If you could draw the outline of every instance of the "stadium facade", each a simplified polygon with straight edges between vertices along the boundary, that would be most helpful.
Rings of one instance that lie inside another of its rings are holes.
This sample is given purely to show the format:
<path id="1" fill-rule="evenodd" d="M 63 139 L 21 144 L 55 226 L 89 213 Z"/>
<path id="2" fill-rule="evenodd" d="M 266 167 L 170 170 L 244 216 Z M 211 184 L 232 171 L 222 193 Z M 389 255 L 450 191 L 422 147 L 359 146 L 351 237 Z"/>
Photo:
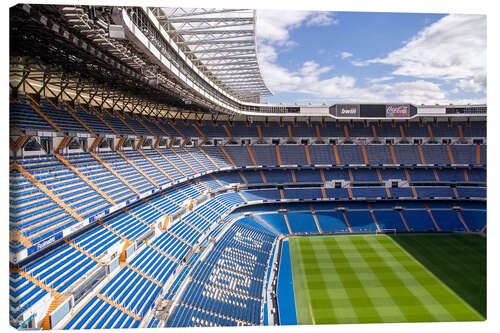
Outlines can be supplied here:
<path id="1" fill-rule="evenodd" d="M 261 97 L 271 94 L 260 73 L 255 42 L 255 11 L 243 10 L 31 5 L 16 5 L 10 11 L 10 323 L 17 328 L 111 328 L 280 324 L 279 297 L 276 291 L 282 245 L 289 236 L 396 232 L 403 233 L 427 232 L 434 233 L 460 232 L 486 235 L 486 105 L 413 105 L 409 103 L 384 103 L 344 102 L 331 105 L 261 104 Z"/>

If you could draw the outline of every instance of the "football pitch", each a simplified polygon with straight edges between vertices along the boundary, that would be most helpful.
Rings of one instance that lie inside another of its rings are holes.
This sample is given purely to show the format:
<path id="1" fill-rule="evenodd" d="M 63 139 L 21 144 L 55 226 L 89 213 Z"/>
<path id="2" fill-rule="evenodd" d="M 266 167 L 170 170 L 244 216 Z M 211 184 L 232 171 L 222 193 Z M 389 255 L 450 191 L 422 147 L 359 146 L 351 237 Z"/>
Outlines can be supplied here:
<path id="1" fill-rule="evenodd" d="M 486 263 L 485 240 L 476 235 L 398 235 L 393 238 L 386 235 L 350 235 L 344 236 L 301 237 L 290 239 L 290 250 L 292 265 L 293 281 L 298 324 L 373 323 L 404 322 L 464 321 L 479 321 L 485 319 L 486 287 Z M 467 270 L 467 262 L 483 262 Z M 460 266 L 464 266 L 463 274 L 456 276 L 460 271 Z M 465 251 L 473 251 L 466 257 Z M 470 237 L 479 237 L 471 242 Z M 471 306 L 475 302 L 475 308 Z"/>

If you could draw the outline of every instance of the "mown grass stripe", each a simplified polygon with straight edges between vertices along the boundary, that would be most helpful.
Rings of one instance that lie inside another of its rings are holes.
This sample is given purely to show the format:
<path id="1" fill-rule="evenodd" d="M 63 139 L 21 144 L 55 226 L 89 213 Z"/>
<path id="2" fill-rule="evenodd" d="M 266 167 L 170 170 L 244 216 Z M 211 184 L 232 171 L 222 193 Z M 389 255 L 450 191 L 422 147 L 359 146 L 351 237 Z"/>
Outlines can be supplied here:
<path id="1" fill-rule="evenodd" d="M 455 320 L 459 321 L 482 320 L 481 316 L 433 275 L 423 266 L 415 260 L 389 237 L 382 238 L 373 238 L 366 241 L 370 244 L 376 242 L 382 245 L 385 251 L 389 251 L 394 254 L 399 264 L 406 269 L 406 272 L 400 272 L 398 275 L 406 281 L 416 280 L 419 284 L 419 288 L 412 287 L 413 291 L 418 295 L 420 299 L 424 300 L 427 307 L 439 321 L 451 321 Z M 408 259 L 397 259 L 404 257 Z"/>
<path id="2" fill-rule="evenodd" d="M 433 257 L 441 257 L 441 265 L 444 265 L 443 269 L 447 270 L 447 274 L 452 274 L 468 281 L 467 285 L 472 286 L 480 284 L 479 280 L 475 279 L 475 277 L 479 264 L 474 265 L 477 251 L 475 247 L 467 251 L 463 251 L 464 244 L 455 239 L 450 237 L 442 238 L 442 240 L 438 246 L 435 241 L 431 241 L 427 238 L 421 240 L 418 250 L 425 255 L 417 259 L 426 267 L 430 264 Z M 463 265 L 464 260 L 472 263 L 468 265 Z M 450 252 L 457 254 L 453 256 L 449 256 Z M 397 242 L 404 242 L 404 237 L 402 240 L 398 239 Z"/>
<path id="3" fill-rule="evenodd" d="M 325 276 L 329 278 L 329 284 L 339 286 L 339 282 L 334 275 L 328 274 L 320 268 L 324 265 L 323 259 L 320 263 L 312 246 L 309 238 L 301 238 L 297 240 L 301 255 L 302 260 L 305 264 L 305 276 L 309 293 L 312 310 L 313 321 L 317 324 L 338 323 L 341 318 L 347 320 L 356 316 L 349 303 L 347 305 L 348 299 L 343 288 L 334 289 L 339 292 L 340 297 L 344 300 L 341 305 L 341 300 L 338 300 L 338 306 L 334 306 L 331 300 L 332 295 L 328 292 L 329 288 L 325 280 Z"/>
<path id="4" fill-rule="evenodd" d="M 447 304 L 451 300 L 449 295 L 438 281 L 432 278 L 432 276 L 422 269 L 420 265 L 409 256 L 398 248 L 394 242 L 388 237 L 382 237 L 365 239 L 367 246 L 379 245 L 377 248 L 377 253 L 382 254 L 386 252 L 390 254 L 392 258 L 383 258 L 387 263 L 393 267 L 394 272 L 400 280 L 404 282 L 407 287 L 420 301 L 435 318 L 439 321 L 452 321 L 456 319 Z M 442 301 L 437 301 L 435 295 Z"/>
<path id="5" fill-rule="evenodd" d="M 306 281 L 306 276 L 304 262 L 301 255 L 299 247 L 298 248 L 299 239 L 291 238 L 289 241 L 291 255 L 293 283 L 296 304 L 297 324 L 302 325 L 313 324 L 313 315 L 309 292 Z"/>
<path id="6" fill-rule="evenodd" d="M 382 320 L 382 322 L 403 322 L 407 321 L 406 318 L 394 301 L 388 290 L 371 269 L 370 267 L 363 257 L 352 243 L 347 246 L 346 245 L 339 245 L 337 239 L 333 239 L 330 241 L 335 242 L 341 253 L 341 254 L 352 268 L 355 274 L 359 276 L 366 293 Z"/>
<path id="7" fill-rule="evenodd" d="M 331 260 L 326 248 L 320 239 L 314 241 L 304 239 L 304 245 L 311 246 L 312 253 L 318 258 L 319 266 L 324 279 L 328 284 L 326 292 L 330 299 L 338 318 L 337 323 L 355 323 L 380 321 L 379 317 L 372 316 L 370 310 L 364 307 L 368 304 L 362 304 L 363 298 L 359 294 L 362 290 L 361 284 L 352 276 L 346 277 L 345 274 L 340 274 L 337 270 L 337 265 Z M 327 317 L 322 320 L 326 323 L 331 322 L 328 313 L 324 313 Z M 371 319 L 365 318 L 369 315 Z"/>
<path id="8" fill-rule="evenodd" d="M 377 310 L 376 305 L 372 302 L 381 296 L 381 295 L 371 288 L 364 288 L 364 282 L 368 281 L 368 276 L 363 276 L 363 283 L 360 279 L 356 270 L 354 269 L 349 260 L 344 254 L 341 246 L 339 246 L 334 238 L 332 239 L 321 239 L 321 242 L 316 242 L 312 245 L 317 249 L 317 253 L 326 253 L 330 260 L 329 266 L 324 267 L 326 270 L 330 266 L 334 267 L 342 283 L 358 318 L 358 323 L 376 323 L 385 322 Z M 379 308 L 382 312 L 384 304 L 379 304 Z M 371 297 L 368 293 L 369 289 L 371 292 Z M 377 278 L 373 276 L 372 278 Z"/>
<path id="9" fill-rule="evenodd" d="M 368 246 L 364 237 L 357 237 L 351 240 L 356 248 L 377 276 L 384 284 L 391 295 L 394 301 L 398 306 L 408 321 L 414 322 L 429 321 L 435 321 L 437 320 L 427 309 L 422 303 L 419 298 L 417 298 L 402 280 L 396 274 L 392 266 L 393 262 L 386 261 L 387 254 L 381 255 L 378 254 L 376 249 Z M 385 237 L 383 236 L 374 236 L 377 237 Z"/>
<path id="10" fill-rule="evenodd" d="M 444 284 L 459 296 L 467 302 L 485 318 L 486 312 L 486 239 L 478 235 L 462 234 L 436 235 L 402 235 L 393 238 L 398 245 L 423 265 Z"/>
<path id="11" fill-rule="evenodd" d="M 444 307 L 454 317 L 456 321 L 476 321 L 484 319 L 481 314 L 460 297 L 451 289 L 443 283 L 423 265 L 416 260 L 395 242 L 391 240 L 392 244 L 397 246 L 393 251 L 397 251 L 406 255 L 413 260 L 414 265 L 410 267 L 406 264 L 402 263 L 405 268 L 414 270 L 412 272 L 415 279 L 425 282 L 425 286 L 431 295 L 433 295 L 434 299 Z M 435 288 L 431 288 L 434 284 L 440 287 L 439 289 Z M 383 244 L 386 248 L 388 246 Z"/>
<path id="12" fill-rule="evenodd" d="M 477 295 L 479 305 L 485 302 L 485 296 L 480 293 L 485 289 L 485 243 L 482 239 L 478 240 L 469 235 L 462 235 L 467 241 L 462 241 L 458 235 L 399 235 L 393 239 L 384 235 L 351 235 L 347 236 L 336 236 L 295 238 L 290 242 L 295 295 L 297 303 L 297 318 L 299 324 L 325 323 L 426 321 L 471 320 L 485 319 L 467 303 L 440 279 L 447 273 L 444 267 L 441 275 L 435 275 L 439 268 L 451 265 L 460 273 L 459 267 L 464 268 L 463 272 L 471 274 L 481 281 L 474 283 L 468 280 L 462 286 L 458 282 L 465 280 L 454 276 L 452 280 L 459 288 L 466 286 Z M 471 271 L 468 266 L 469 261 L 471 266 L 477 266 L 479 273 Z M 422 256 L 429 258 L 428 262 L 418 262 Z M 367 319 L 374 312 L 378 318 Z M 468 246 L 476 250 L 468 252 Z"/>

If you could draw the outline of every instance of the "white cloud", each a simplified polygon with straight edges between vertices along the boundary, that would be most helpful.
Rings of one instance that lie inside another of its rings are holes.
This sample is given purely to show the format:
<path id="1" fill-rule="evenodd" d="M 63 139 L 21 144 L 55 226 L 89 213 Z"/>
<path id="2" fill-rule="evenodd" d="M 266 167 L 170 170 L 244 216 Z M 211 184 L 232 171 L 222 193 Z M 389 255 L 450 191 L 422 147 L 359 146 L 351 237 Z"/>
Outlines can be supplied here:
<path id="1" fill-rule="evenodd" d="M 278 63 L 278 50 L 283 50 L 283 46 L 294 45 L 294 41 L 290 40 L 289 30 L 309 24 L 337 24 L 333 21 L 329 21 L 321 12 L 315 16 L 309 12 L 258 11 L 257 29 L 259 62 L 265 81 L 272 91 L 276 93 L 288 92 L 308 95 L 312 98 L 334 99 L 338 101 L 355 101 L 378 102 L 386 101 L 433 104 L 464 103 L 482 103 L 485 99 L 450 99 L 449 94 L 456 94 L 460 91 L 478 93 L 486 90 L 486 60 L 485 17 L 478 15 L 450 15 L 422 30 L 401 48 L 390 53 L 386 57 L 368 60 L 352 59 L 353 55 L 346 51 L 338 53 L 344 59 L 348 59 L 353 66 L 363 67 L 375 63 L 391 64 L 396 67 L 391 76 L 384 72 L 380 77 L 367 78 L 368 86 L 360 88 L 355 76 L 335 74 L 332 66 L 322 66 L 314 60 L 308 60 L 292 69 L 287 68 Z M 415 79 L 402 82 L 386 82 L 391 80 L 395 80 L 396 76 L 408 76 Z M 455 83 L 455 89 L 446 90 L 441 86 Z"/>
<path id="2" fill-rule="evenodd" d="M 445 103 L 442 104 L 468 105 L 466 104 L 486 104 L 486 98 L 478 98 L 474 99 L 463 99 L 449 100 Z"/>
<path id="3" fill-rule="evenodd" d="M 347 52 L 341 52 L 340 55 L 343 59 L 347 58 L 352 56 L 354 54 Z"/>
<path id="4" fill-rule="evenodd" d="M 371 83 L 376 83 L 386 81 L 392 80 L 395 77 L 391 76 L 382 76 L 384 77 L 374 78 L 369 79 L 367 80 Z"/>
<path id="5" fill-rule="evenodd" d="M 260 40 L 265 40 L 272 43 L 281 43 L 286 42 L 289 38 L 289 34 L 288 30 L 299 26 L 310 14 L 306 11 L 282 11 L 262 10 L 258 10 L 257 13 L 256 29 L 257 35 Z"/>
<path id="6" fill-rule="evenodd" d="M 277 55 L 274 47 L 267 45 L 260 45 L 259 61 L 262 72 L 267 84 L 273 92 L 277 93 L 286 92 L 301 93 L 324 98 L 336 98 L 348 100 L 377 100 L 381 97 L 371 93 L 364 89 L 356 88 L 355 85 L 356 81 L 354 77 L 345 75 L 339 76 L 331 76 L 325 79 L 320 78 L 332 70 L 333 66 L 321 66 L 316 62 L 311 60 L 303 63 L 300 68 L 295 71 L 291 71 L 279 65 L 275 62 Z"/>
<path id="7" fill-rule="evenodd" d="M 446 99 L 446 92 L 442 90 L 438 84 L 432 82 L 421 80 L 416 80 L 418 81 L 399 82 L 392 84 L 376 84 L 372 86 L 372 90 L 377 92 L 383 95 L 390 100 L 401 102 L 410 102 L 419 104 L 424 103 L 443 103 Z"/>
<path id="8" fill-rule="evenodd" d="M 300 71 L 304 76 L 308 75 L 313 76 L 317 76 L 321 74 L 325 73 L 329 71 L 334 67 L 331 66 L 319 67 L 319 65 L 314 61 L 306 61 L 303 65 Z"/>
<path id="9" fill-rule="evenodd" d="M 259 41 L 265 41 L 269 43 L 276 43 L 280 45 L 286 44 L 289 40 L 289 30 L 299 27 L 304 24 L 307 26 L 325 26 L 338 24 L 339 20 L 334 18 L 334 13 L 326 12 L 293 11 L 261 10 L 257 10 L 256 30 Z"/>
<path id="10" fill-rule="evenodd" d="M 471 92 L 478 93 L 484 91 L 486 91 L 486 76 L 482 74 L 480 74 L 471 79 L 462 79 L 458 81 L 457 86 L 457 87 L 463 91 L 467 92 Z"/>
<path id="11" fill-rule="evenodd" d="M 387 57 L 368 60 L 367 63 L 380 63 L 393 65 L 397 67 L 392 74 L 410 76 L 420 78 L 449 79 L 469 79 L 477 76 L 486 75 L 486 15 L 467 15 L 453 14 L 444 17 L 438 21 L 422 30 L 401 48 L 389 53 Z"/>
<path id="12" fill-rule="evenodd" d="M 323 26 L 334 25 L 339 24 L 339 20 L 333 17 L 333 13 L 329 12 L 316 12 L 312 14 L 311 14 L 306 24 L 308 26 Z"/>
<path id="13" fill-rule="evenodd" d="M 357 67 L 365 67 L 369 65 L 369 63 L 365 61 L 356 60 L 352 60 L 351 63 L 353 65 Z"/>

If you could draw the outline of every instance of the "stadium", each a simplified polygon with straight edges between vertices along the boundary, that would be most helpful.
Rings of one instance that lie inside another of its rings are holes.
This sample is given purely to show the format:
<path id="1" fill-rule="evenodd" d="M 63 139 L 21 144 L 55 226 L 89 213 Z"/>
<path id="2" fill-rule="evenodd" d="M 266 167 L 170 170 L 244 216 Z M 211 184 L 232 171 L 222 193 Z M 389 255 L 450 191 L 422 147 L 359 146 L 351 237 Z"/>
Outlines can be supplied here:
<path id="1" fill-rule="evenodd" d="M 266 104 L 260 99 L 271 94 L 260 72 L 255 39 L 255 10 L 158 8 L 20 4 L 10 9 L 10 132 L 9 193 L 10 269 L 9 276 L 10 324 L 19 329 L 76 329 L 278 325 L 458 321 L 484 321 L 486 317 L 486 105 L 415 105 L 411 103 L 374 103 L 354 101 L 330 104 Z"/>

